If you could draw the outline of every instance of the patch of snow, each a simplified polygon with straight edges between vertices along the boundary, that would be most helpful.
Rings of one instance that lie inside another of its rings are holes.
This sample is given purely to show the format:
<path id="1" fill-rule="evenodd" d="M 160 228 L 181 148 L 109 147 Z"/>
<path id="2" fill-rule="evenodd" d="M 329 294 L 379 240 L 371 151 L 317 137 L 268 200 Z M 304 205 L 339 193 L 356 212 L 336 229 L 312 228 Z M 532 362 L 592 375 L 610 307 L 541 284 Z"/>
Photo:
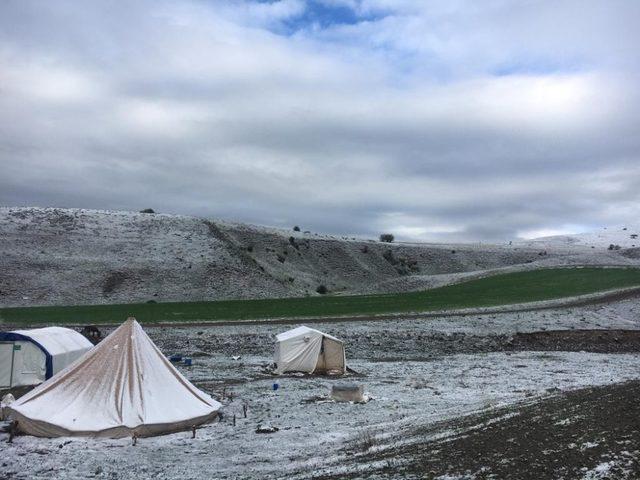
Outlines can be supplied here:
<path id="1" fill-rule="evenodd" d="M 594 468 L 587 471 L 582 480 L 593 480 L 604 479 L 608 478 L 609 471 L 615 466 L 615 461 L 610 461 L 608 462 L 604 462 L 598 465 Z"/>

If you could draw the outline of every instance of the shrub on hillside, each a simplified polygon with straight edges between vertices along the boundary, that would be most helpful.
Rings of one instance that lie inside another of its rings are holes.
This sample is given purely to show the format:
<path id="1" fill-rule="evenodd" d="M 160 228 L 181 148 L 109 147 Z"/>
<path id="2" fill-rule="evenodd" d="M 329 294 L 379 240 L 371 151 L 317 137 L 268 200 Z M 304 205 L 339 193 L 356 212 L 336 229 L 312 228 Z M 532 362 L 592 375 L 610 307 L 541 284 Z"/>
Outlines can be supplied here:
<path id="1" fill-rule="evenodd" d="M 388 262 L 393 265 L 396 265 L 398 262 L 394 255 L 392 250 L 390 249 L 389 249 L 382 253 L 383 258 Z"/>
<path id="2" fill-rule="evenodd" d="M 413 273 L 418 273 L 420 270 L 417 260 L 404 257 L 399 257 L 397 261 L 396 271 L 401 275 L 409 275 Z"/>
<path id="3" fill-rule="evenodd" d="M 300 227 L 296 225 L 296 226 L 293 227 L 293 230 L 297 232 L 301 231 L 300 230 Z"/>
<path id="4" fill-rule="evenodd" d="M 319 285 L 316 290 L 316 292 L 323 295 L 328 293 L 328 290 L 326 286 L 324 285 Z"/>
<path id="5" fill-rule="evenodd" d="M 150 214 L 154 214 L 155 212 L 154 210 L 150 208 L 147 208 L 142 210 L 141 209 L 140 213 Z"/>
<path id="6" fill-rule="evenodd" d="M 389 233 L 385 233 L 380 235 L 379 240 L 382 242 L 390 243 L 394 241 L 394 235 Z"/>

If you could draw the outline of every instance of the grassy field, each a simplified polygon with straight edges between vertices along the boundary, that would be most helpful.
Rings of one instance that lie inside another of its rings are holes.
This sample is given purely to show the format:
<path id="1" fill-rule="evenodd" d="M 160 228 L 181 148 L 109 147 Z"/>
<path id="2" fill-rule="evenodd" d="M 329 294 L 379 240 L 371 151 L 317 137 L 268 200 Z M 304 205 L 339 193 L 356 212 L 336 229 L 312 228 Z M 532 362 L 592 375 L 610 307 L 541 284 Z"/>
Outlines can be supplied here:
<path id="1" fill-rule="evenodd" d="M 231 320 L 273 318 L 371 315 L 408 312 L 424 312 L 438 310 L 496 306 L 561 298 L 632 286 L 640 286 L 640 269 L 624 268 L 555 268 L 498 275 L 425 291 L 408 293 L 350 296 L 333 296 L 254 300 L 235 300 L 208 302 L 198 302 L 49 307 L 10 308 L 0 309 L 0 320 L 13 325 L 46 324 L 85 324 L 118 323 L 132 315 L 142 322 L 215 320 Z"/>

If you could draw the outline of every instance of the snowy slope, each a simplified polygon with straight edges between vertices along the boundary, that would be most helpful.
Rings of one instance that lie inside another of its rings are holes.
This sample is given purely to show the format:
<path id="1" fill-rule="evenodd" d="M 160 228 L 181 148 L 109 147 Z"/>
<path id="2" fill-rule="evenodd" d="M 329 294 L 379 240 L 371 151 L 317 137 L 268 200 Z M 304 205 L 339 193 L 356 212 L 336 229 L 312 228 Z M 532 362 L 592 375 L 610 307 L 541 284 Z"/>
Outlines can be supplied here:
<path id="1" fill-rule="evenodd" d="M 388 244 L 371 240 L 342 238 L 309 232 L 296 232 L 187 216 L 73 209 L 41 208 L 0 208 L 0 306 L 33 305 L 57 305 L 255 298 L 315 295 L 318 285 L 324 285 L 333 293 L 359 293 L 409 291 L 447 284 L 475 272 L 495 271 L 543 266 L 586 264 L 636 264 L 637 259 L 604 249 L 587 251 L 583 248 L 552 247 L 557 241 L 531 242 L 527 245 L 443 244 Z"/>
<path id="2" fill-rule="evenodd" d="M 622 227 L 606 227 L 595 231 L 570 235 L 562 235 L 536 238 L 532 240 L 521 242 L 522 245 L 556 248 L 560 247 L 605 249 L 612 245 L 620 246 L 621 249 L 634 248 L 640 248 L 640 227 L 630 226 Z"/>

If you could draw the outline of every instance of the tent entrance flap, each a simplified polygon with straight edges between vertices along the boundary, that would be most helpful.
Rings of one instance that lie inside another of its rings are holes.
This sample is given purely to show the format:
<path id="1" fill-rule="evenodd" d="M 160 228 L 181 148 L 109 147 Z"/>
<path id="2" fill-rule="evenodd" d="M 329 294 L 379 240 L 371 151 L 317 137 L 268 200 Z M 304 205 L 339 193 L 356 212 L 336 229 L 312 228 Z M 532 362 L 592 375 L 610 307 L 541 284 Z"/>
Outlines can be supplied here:
<path id="1" fill-rule="evenodd" d="M 321 349 L 316 366 L 314 371 L 319 372 L 339 371 L 344 370 L 345 358 L 343 344 L 328 337 L 323 337 Z"/>
<path id="2" fill-rule="evenodd" d="M 325 348 L 324 352 L 325 362 L 325 367 L 327 371 L 344 370 L 345 366 L 345 360 L 344 345 L 341 343 L 325 337 Z"/>
<path id="3" fill-rule="evenodd" d="M 0 365 L 4 367 L 0 369 L 0 388 L 9 388 L 12 386 L 14 363 L 14 346 L 13 342 L 0 342 Z"/>

